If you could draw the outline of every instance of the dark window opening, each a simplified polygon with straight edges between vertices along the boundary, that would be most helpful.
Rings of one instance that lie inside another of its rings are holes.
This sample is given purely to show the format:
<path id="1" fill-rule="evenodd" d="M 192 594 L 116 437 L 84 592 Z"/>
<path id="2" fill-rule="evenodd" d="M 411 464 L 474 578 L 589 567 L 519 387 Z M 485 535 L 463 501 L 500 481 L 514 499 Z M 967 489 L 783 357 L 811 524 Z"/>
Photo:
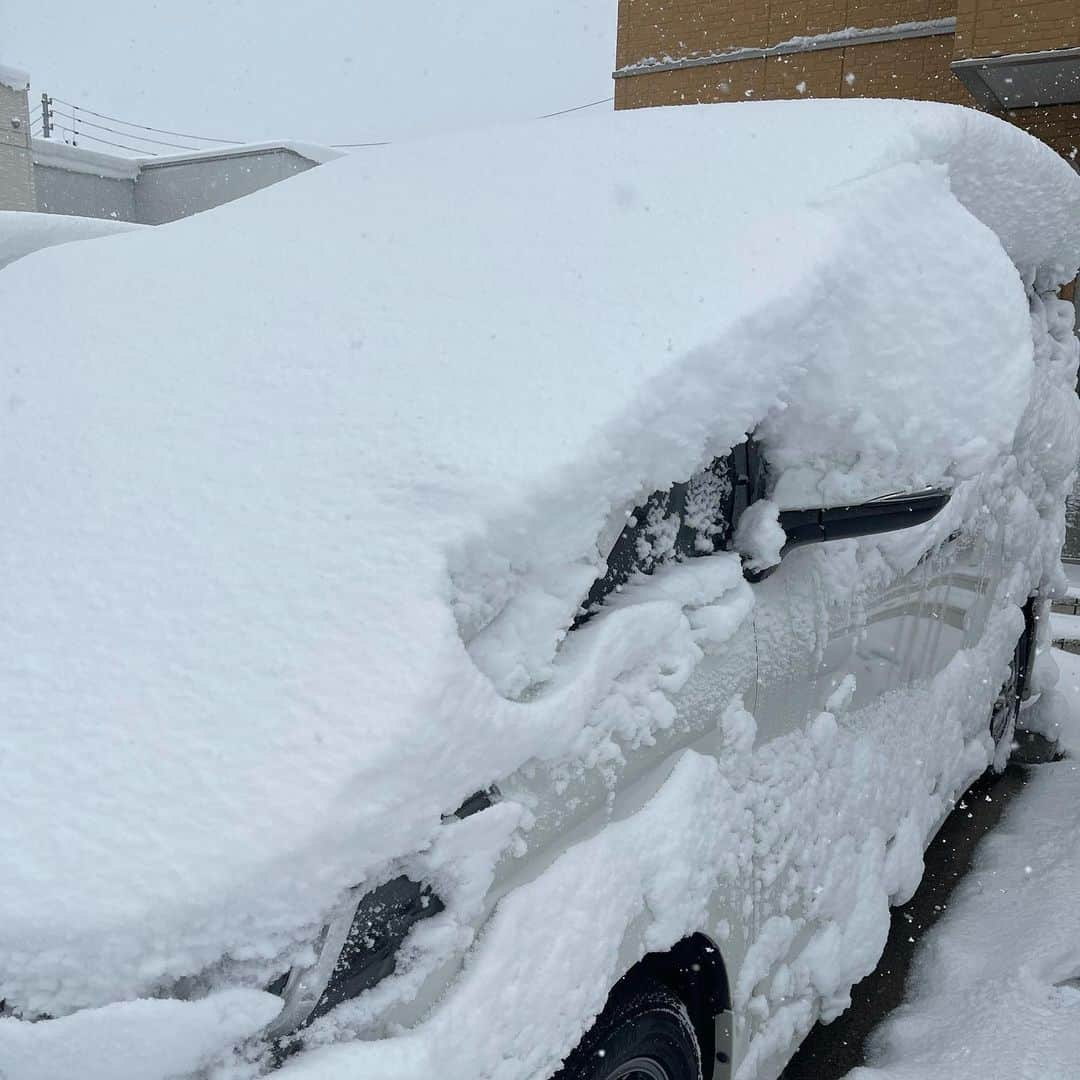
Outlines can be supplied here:
<path id="1" fill-rule="evenodd" d="M 706 556 L 729 548 L 739 516 L 751 503 L 765 495 L 765 476 L 763 459 L 751 438 L 723 457 L 719 457 L 688 481 L 674 484 L 669 490 L 655 492 L 641 505 L 634 508 L 607 557 L 605 573 L 595 580 L 571 629 L 581 626 L 600 609 L 605 599 L 618 591 L 637 573 L 650 575 L 661 565 L 690 558 Z"/>

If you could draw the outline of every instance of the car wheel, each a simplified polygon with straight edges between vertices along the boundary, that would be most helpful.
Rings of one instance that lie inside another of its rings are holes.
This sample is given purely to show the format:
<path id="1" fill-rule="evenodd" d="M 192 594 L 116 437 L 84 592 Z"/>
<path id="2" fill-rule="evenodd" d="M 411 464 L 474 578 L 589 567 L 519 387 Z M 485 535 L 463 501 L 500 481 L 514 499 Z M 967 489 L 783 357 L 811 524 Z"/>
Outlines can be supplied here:
<path id="1" fill-rule="evenodd" d="M 616 993 L 593 1027 L 552 1080 L 702 1080 L 701 1052 L 694 1027 L 684 1004 L 678 996 L 661 985 L 649 982 Z"/>
<path id="2" fill-rule="evenodd" d="M 1006 680 L 999 692 L 992 709 L 990 729 L 995 745 L 999 747 L 1007 736 L 1011 738 L 1020 705 L 1018 669 L 1018 655 L 1014 653 Z"/>
<path id="3" fill-rule="evenodd" d="M 995 746 L 994 770 L 1001 773 L 1008 761 L 1020 711 L 1023 689 L 1022 674 L 1026 669 L 1029 645 L 1029 633 L 1026 628 L 1017 643 L 1010 664 L 1008 675 L 994 703 L 991 715 L 990 730 Z"/>

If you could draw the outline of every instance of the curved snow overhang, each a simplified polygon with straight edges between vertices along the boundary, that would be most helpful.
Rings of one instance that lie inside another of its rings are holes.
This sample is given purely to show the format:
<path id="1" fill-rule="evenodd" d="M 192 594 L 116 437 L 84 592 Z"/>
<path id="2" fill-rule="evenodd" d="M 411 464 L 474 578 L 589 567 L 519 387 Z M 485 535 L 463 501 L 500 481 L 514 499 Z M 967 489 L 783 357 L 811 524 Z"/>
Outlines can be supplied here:
<path id="1" fill-rule="evenodd" d="M 976 217 L 996 233 L 1024 280 L 1045 291 L 1074 280 L 1080 267 L 1080 181 L 1076 169 L 1046 145 L 1011 124 L 979 112 L 957 106 L 930 104 L 913 107 L 917 118 L 921 112 L 937 121 L 949 114 L 949 124 L 916 122 L 912 132 L 925 149 L 925 156 L 946 166 L 953 194 Z"/>

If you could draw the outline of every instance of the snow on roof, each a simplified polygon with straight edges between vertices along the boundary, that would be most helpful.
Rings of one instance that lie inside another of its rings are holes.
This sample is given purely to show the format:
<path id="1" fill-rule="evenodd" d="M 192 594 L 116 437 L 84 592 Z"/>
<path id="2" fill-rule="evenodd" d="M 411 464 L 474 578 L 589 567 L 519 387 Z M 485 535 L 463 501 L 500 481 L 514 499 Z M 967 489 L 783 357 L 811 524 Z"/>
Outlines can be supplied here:
<path id="1" fill-rule="evenodd" d="M 90 174 L 135 180 L 142 169 L 179 164 L 190 161 L 213 160 L 246 156 L 278 151 L 290 152 L 318 164 L 334 160 L 343 156 L 340 150 L 294 141 L 270 141 L 246 144 L 235 144 L 174 154 L 150 156 L 125 156 L 105 153 L 63 143 L 58 141 L 37 139 L 33 144 L 34 163 Z"/>
<path id="2" fill-rule="evenodd" d="M 0 811 L 20 832 L 0 878 L 0 995 L 28 1009 L 63 1010 L 149 992 L 224 955 L 271 958 L 311 931 L 346 887 L 386 874 L 389 861 L 422 849 L 461 799 L 532 760 L 584 752 L 635 720 L 647 727 L 662 676 L 649 665 L 682 618 L 680 607 L 601 644 L 593 628 L 559 644 L 597 568 L 600 533 L 646 493 L 683 479 L 756 426 L 767 433 L 774 467 L 829 499 L 960 478 L 1008 453 L 1029 386 L 1032 346 L 1021 273 L 1048 286 L 1071 278 L 1080 262 L 1080 179 L 1048 149 L 1004 122 L 951 106 L 862 101 L 711 106 L 574 117 L 399 145 L 329 165 L 225 207 L 113 243 L 42 253 L 4 272 L 0 499 L 5 508 L 0 655 L 4 775 Z M 640 708 L 601 706 L 641 690 Z M 707 588 L 732 588 L 724 561 Z"/>
<path id="3" fill-rule="evenodd" d="M 32 152 L 34 164 L 83 174 L 115 179 L 136 180 L 139 170 L 138 159 L 88 149 L 82 146 L 73 146 L 56 140 L 35 138 L 32 142 Z"/>
<path id="4" fill-rule="evenodd" d="M 253 143 L 235 144 L 173 154 L 166 154 L 136 158 L 142 168 L 193 161 L 235 157 L 278 151 L 290 152 L 318 164 L 322 164 L 343 157 L 342 151 L 319 145 L 291 140 L 272 140 Z"/>
<path id="5" fill-rule="evenodd" d="M 25 90 L 29 88 L 30 81 L 30 77 L 28 73 L 20 69 L 6 65 L 0 64 L 0 83 L 16 90 Z"/>

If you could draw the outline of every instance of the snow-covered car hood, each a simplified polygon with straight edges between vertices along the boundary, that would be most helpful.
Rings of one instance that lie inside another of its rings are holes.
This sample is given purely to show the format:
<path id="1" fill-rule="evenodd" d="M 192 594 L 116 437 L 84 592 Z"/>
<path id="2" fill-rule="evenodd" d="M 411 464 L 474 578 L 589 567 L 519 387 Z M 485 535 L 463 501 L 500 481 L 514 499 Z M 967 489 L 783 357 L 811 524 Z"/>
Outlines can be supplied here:
<path id="1" fill-rule="evenodd" d="M 665 648 L 695 649 L 681 607 L 709 604 L 742 584 L 732 555 L 685 579 L 683 592 L 600 647 L 598 630 L 559 645 L 601 560 L 596 543 L 614 514 L 693 472 L 758 426 L 776 469 L 824 500 L 962 479 L 1007 450 L 1028 395 L 1032 340 L 1019 273 L 1051 285 L 1073 277 L 1080 255 L 1080 185 L 1069 165 L 1013 127 L 969 110 L 901 102 L 798 102 L 676 109 L 577 117 L 399 145 L 333 163 L 221 209 L 151 231 L 35 254 L 2 272 L 0 492 L 5 510 L 0 631 L 0 814 L 19 833 L 0 874 L 0 995 L 25 1010 L 58 1013 L 148 993 L 227 957 L 269 969 L 315 929 L 346 888 L 385 875 L 389 861 L 429 846 L 446 812 L 531 759 L 581 754 L 628 723 L 655 723 Z M 628 697 L 627 710 L 604 709 L 615 693 Z"/>

